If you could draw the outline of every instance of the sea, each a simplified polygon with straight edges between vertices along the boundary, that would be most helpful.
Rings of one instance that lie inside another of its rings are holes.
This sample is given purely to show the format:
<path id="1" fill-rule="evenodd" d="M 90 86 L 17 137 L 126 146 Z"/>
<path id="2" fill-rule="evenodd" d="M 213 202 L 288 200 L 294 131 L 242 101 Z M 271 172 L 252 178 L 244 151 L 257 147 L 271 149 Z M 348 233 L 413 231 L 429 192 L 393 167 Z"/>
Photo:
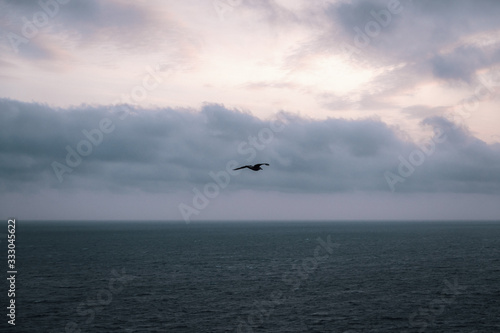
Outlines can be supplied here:
<path id="1" fill-rule="evenodd" d="M 15 297 L 7 297 L 10 280 L 4 280 L 1 332 L 54 332 L 58 333 L 113 332 L 329 332 L 334 333 L 403 332 L 459 332 L 463 333 L 500 332 L 500 221 L 337 221 L 333 222 L 295 221 L 211 221 L 194 223 L 133 221 L 28 221 L 16 220 L 15 247 Z M 15 299 L 15 325 L 9 324 L 8 308 L 10 299 Z M 2 233 L 2 246 L 6 268 L 7 254 L 6 233 Z"/>

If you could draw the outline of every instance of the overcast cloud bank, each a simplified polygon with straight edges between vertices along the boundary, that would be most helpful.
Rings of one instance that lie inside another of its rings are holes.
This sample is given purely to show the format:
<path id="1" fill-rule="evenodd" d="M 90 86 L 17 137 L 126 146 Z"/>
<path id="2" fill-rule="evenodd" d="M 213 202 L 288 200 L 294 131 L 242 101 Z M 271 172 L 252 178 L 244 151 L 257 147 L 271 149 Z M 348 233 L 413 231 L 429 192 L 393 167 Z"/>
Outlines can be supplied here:
<path id="1" fill-rule="evenodd" d="M 272 166 L 261 173 L 239 172 L 231 176 L 227 190 L 243 189 L 288 192 L 329 193 L 358 191 L 433 192 L 480 193 L 500 193 L 500 144 L 488 144 L 476 138 L 466 129 L 440 117 L 431 117 L 422 122 L 422 130 L 429 132 L 429 139 L 422 142 L 411 142 L 398 128 L 389 126 L 378 119 L 349 120 L 345 119 L 312 120 L 281 112 L 273 119 L 266 121 L 239 110 L 230 110 L 221 105 L 206 105 L 200 110 L 165 109 L 141 110 L 125 106 L 110 107 L 85 105 L 68 109 L 55 109 L 45 105 L 1 99 L 0 104 L 0 182 L 2 191 L 28 191 L 46 188 L 58 189 L 73 188 L 124 191 L 128 189 L 139 189 L 146 192 L 174 192 L 203 186 L 215 180 L 211 174 L 228 169 L 228 163 L 241 164 L 268 162 Z M 392 177 L 393 189 L 387 179 L 387 172 L 404 180 L 395 181 Z"/>

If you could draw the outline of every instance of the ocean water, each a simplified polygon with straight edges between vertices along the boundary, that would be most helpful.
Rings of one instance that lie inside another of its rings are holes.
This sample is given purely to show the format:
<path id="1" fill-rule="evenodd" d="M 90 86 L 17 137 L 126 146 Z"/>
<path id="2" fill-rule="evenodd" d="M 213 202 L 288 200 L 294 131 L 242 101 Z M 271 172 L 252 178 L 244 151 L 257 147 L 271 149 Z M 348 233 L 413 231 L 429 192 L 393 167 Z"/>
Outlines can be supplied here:
<path id="1" fill-rule="evenodd" d="M 356 333 L 375 332 L 500 332 L 500 223 L 481 222 L 211 222 L 190 224 L 149 222 L 75 222 L 59 223 L 18 221 L 16 231 L 16 327 L 7 325 L 7 316 L 3 315 L 2 332 L 325 332 Z"/>

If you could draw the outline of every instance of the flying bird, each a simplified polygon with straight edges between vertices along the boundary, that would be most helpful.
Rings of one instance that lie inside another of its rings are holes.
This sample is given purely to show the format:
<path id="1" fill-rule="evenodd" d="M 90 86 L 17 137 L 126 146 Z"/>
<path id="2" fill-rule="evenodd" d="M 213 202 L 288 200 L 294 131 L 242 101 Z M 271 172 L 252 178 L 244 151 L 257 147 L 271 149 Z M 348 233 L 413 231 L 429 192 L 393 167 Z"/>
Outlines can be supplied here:
<path id="1" fill-rule="evenodd" d="M 251 165 L 247 165 L 239 167 L 232 170 L 238 170 L 246 168 L 250 169 L 254 171 L 264 170 L 260 167 L 263 165 L 269 166 L 269 164 L 267 163 L 261 163 L 259 164 Z"/>

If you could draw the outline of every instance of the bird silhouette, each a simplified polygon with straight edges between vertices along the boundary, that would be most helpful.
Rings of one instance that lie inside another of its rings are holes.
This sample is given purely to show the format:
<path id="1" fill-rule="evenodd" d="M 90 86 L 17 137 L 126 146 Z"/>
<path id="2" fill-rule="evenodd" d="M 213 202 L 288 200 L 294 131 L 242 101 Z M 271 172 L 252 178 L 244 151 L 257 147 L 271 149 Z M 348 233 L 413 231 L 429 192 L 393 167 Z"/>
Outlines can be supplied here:
<path id="1" fill-rule="evenodd" d="M 258 164 L 252 165 L 247 165 L 239 167 L 232 170 L 238 170 L 242 169 L 247 168 L 254 171 L 264 170 L 260 167 L 263 165 L 269 166 L 269 164 L 267 163 L 262 163 Z"/>

